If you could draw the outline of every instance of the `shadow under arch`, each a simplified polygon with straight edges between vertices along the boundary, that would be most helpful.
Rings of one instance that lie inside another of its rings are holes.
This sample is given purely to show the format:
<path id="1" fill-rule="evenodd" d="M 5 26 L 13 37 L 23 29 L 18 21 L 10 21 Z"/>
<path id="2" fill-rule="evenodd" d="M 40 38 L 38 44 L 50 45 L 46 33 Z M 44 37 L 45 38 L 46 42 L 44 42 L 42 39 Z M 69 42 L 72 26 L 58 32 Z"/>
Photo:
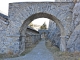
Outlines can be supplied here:
<path id="1" fill-rule="evenodd" d="M 23 45 L 19 47 L 22 48 L 20 50 L 24 51 L 25 47 L 24 40 L 25 42 L 25 37 L 22 36 L 27 36 L 25 34 L 27 27 L 34 19 L 41 18 L 47 18 L 55 22 L 60 29 L 61 36 L 66 36 L 65 35 L 65 33 L 64 28 L 60 20 L 54 16 L 50 14 L 46 13 L 44 13 L 40 12 L 42 13 L 37 13 L 32 15 L 25 20 L 22 25 L 20 29 L 20 41 L 22 41 L 21 45 L 22 44 Z M 62 38 L 63 37 L 61 37 L 61 38 Z"/>

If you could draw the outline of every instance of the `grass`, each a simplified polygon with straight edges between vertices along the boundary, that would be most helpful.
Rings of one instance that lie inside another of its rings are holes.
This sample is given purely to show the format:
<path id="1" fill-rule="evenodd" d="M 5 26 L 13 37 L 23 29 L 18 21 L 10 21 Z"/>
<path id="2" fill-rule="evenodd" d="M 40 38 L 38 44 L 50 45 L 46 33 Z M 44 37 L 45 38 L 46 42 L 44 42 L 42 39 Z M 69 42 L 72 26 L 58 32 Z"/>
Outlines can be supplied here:
<path id="1" fill-rule="evenodd" d="M 51 42 L 48 40 L 46 43 L 46 47 L 53 53 L 54 59 L 55 60 L 80 60 L 80 52 L 76 52 L 72 53 L 68 52 L 62 52 L 59 50 L 60 49 L 54 46 L 51 46 Z"/>
<path id="2" fill-rule="evenodd" d="M 18 57 L 20 55 L 16 54 L 14 56 L 12 51 L 7 52 L 9 53 L 0 54 L 0 60 L 7 58 L 11 58 Z"/>
<path id="3" fill-rule="evenodd" d="M 51 46 L 51 42 L 48 40 L 47 39 L 46 44 L 47 48 L 53 53 L 60 51 L 58 50 L 60 49 L 55 46 Z"/>
<path id="4" fill-rule="evenodd" d="M 0 54 L 0 60 L 3 60 L 5 58 L 11 58 L 18 57 L 18 55 L 6 54 L 7 53 L 3 54 Z"/>

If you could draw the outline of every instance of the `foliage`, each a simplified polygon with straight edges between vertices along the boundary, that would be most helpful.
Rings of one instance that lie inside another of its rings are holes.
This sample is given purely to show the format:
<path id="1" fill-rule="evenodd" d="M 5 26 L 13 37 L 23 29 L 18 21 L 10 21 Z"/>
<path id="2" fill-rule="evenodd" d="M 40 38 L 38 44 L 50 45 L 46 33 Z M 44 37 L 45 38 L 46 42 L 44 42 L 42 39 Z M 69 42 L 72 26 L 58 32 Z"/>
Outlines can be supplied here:
<path id="1" fill-rule="evenodd" d="M 47 29 L 45 21 L 44 24 L 39 28 L 42 29 Z"/>
<path id="2" fill-rule="evenodd" d="M 30 23 L 29 26 L 32 27 L 33 27 L 33 23 Z"/>

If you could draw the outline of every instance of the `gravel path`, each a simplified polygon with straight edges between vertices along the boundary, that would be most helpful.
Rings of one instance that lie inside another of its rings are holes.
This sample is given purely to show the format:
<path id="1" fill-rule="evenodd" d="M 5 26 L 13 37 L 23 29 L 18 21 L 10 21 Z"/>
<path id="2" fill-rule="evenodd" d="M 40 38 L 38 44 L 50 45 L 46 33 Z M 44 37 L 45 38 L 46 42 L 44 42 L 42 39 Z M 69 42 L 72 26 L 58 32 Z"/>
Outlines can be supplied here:
<path id="1" fill-rule="evenodd" d="M 39 44 L 29 53 L 24 56 L 20 57 L 13 58 L 3 59 L 6 60 L 55 60 L 53 58 L 53 54 L 47 49 L 45 45 L 45 41 L 43 39 L 40 43 L 39 41 Z"/>

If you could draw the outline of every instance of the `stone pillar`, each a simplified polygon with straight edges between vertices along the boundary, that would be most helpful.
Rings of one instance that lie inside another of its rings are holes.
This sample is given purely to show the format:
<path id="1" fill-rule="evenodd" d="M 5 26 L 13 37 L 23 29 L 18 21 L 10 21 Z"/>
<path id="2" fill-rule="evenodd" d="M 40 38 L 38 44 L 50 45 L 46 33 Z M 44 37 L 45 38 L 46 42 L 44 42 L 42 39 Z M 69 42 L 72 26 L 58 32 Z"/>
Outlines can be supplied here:
<path id="1" fill-rule="evenodd" d="M 61 38 L 60 49 L 62 51 L 66 51 L 66 41 L 64 40 L 66 40 L 65 37 L 66 36 L 60 36 Z"/>

